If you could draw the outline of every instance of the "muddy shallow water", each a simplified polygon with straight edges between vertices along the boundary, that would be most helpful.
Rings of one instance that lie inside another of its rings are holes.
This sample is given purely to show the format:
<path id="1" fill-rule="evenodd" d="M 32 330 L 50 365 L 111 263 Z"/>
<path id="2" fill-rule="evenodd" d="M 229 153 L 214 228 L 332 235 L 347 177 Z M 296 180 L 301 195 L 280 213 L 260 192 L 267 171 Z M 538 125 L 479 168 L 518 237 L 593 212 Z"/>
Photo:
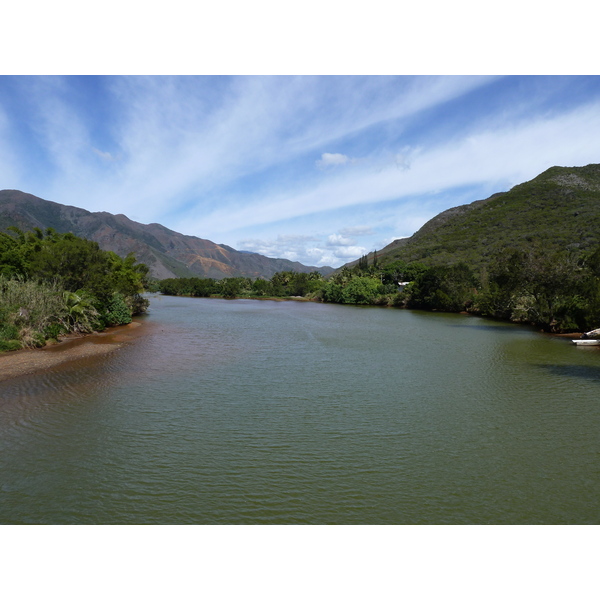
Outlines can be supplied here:
<path id="1" fill-rule="evenodd" d="M 0 381 L 51 369 L 60 365 L 82 359 L 105 354 L 119 349 L 126 343 L 131 342 L 143 335 L 150 333 L 152 328 L 152 324 L 144 323 L 141 318 L 127 325 L 111 328 L 104 332 L 95 333 L 83 336 L 71 336 L 41 349 L 30 349 L 0 354 Z M 72 368 L 77 368 L 77 364 L 72 364 Z"/>

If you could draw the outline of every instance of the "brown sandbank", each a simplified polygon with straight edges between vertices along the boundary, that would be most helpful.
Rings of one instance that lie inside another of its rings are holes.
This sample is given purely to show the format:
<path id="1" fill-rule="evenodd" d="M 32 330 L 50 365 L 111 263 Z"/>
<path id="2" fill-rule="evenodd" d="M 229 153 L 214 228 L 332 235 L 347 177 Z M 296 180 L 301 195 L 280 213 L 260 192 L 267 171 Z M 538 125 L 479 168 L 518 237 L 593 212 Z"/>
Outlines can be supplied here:
<path id="1" fill-rule="evenodd" d="M 104 332 L 88 334 L 84 336 L 70 337 L 64 339 L 58 343 L 39 349 L 27 349 L 4 353 L 0 353 L 0 381 L 45 370 L 70 361 L 109 353 L 121 348 L 124 344 L 149 331 L 148 324 L 143 325 L 138 321 L 134 321 L 128 325 L 110 328 Z"/>

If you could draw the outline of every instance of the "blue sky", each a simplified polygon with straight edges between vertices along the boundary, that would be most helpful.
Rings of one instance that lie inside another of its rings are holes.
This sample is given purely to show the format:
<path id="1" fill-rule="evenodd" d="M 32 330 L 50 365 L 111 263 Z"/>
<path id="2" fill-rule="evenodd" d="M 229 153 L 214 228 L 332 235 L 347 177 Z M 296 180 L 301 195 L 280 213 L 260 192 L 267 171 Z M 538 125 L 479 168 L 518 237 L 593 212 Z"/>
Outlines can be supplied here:
<path id="1" fill-rule="evenodd" d="M 410 236 L 426 221 L 447 208 L 485 198 L 531 178 L 553 165 L 579 166 L 600 161 L 600 76 L 50 76 L 0 76 L 0 189 L 18 189 L 50 200 L 95 211 L 122 213 L 141 223 L 159 222 L 171 229 L 246 250 L 314 265 L 340 266 L 399 237 Z"/>

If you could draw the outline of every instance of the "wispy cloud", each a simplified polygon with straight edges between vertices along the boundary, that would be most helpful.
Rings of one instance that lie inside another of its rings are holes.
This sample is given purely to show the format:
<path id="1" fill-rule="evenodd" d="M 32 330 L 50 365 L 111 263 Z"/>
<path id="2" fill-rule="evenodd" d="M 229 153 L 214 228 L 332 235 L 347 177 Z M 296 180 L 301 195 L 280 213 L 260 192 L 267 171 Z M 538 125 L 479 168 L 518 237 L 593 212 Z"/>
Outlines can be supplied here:
<path id="1" fill-rule="evenodd" d="M 316 165 L 320 168 L 324 168 L 328 167 L 344 165 L 349 163 L 356 162 L 356 159 L 353 159 L 343 154 L 337 153 L 323 153 L 320 159 L 316 161 Z"/>
<path id="2" fill-rule="evenodd" d="M 579 165 L 597 161 L 600 154 L 600 81 L 590 78 L 565 81 L 551 78 L 441 77 L 190 77 L 34 78 L 16 79 L 14 97 L 0 95 L 0 174 L 2 180 L 45 198 L 94 210 L 121 212 L 140 222 L 156 221 L 181 232 L 274 256 L 333 261 L 337 265 L 352 252 L 359 255 L 394 237 L 408 235 L 442 209 L 479 198 L 463 194 L 490 194 L 524 181 L 555 164 Z M 573 84 L 581 81 L 577 94 L 569 93 Z"/>
<path id="3" fill-rule="evenodd" d="M 367 250 L 361 246 L 343 246 L 337 248 L 335 252 L 333 253 L 336 258 L 341 258 L 345 259 L 349 261 L 359 257 L 359 256 L 364 254 Z"/>
<path id="4" fill-rule="evenodd" d="M 103 151 L 96 148 L 92 147 L 92 151 L 98 156 L 103 159 L 107 161 L 111 161 L 118 160 L 118 157 L 114 156 L 109 152 Z"/>
<path id="5" fill-rule="evenodd" d="M 600 103 L 595 103 L 555 118 L 541 118 L 516 127 L 508 124 L 502 129 L 482 130 L 434 147 L 421 149 L 414 157 L 411 169 L 374 171 L 370 169 L 357 169 L 341 174 L 336 172 L 325 179 L 311 181 L 293 190 L 276 192 L 269 196 L 251 196 L 247 208 L 241 207 L 236 214 L 226 218 L 227 210 L 218 208 L 201 220 L 212 228 L 225 230 L 267 223 L 337 209 L 434 193 L 440 190 L 489 182 L 501 186 L 513 185 L 533 176 L 555 164 L 583 164 L 595 155 L 600 157 L 600 137 L 590 136 L 589 131 L 600 131 Z M 563 143 L 572 138 L 576 143 Z"/>
<path id="6" fill-rule="evenodd" d="M 328 236 L 307 236 L 297 235 L 279 236 L 275 239 L 242 239 L 238 245 L 238 249 L 300 262 L 307 265 L 320 266 L 337 266 L 342 263 L 350 261 L 366 253 L 365 247 L 349 243 L 350 240 L 345 239 L 338 235 L 334 234 Z"/>
<path id="7" fill-rule="evenodd" d="M 127 202 L 136 210 L 147 213 L 151 219 L 162 218 L 178 206 L 188 203 L 195 193 L 200 199 L 220 190 L 231 183 L 297 159 L 336 140 L 345 139 L 380 123 L 403 118 L 485 84 L 489 80 L 474 78 L 419 78 L 415 79 L 270 77 L 264 78 L 135 78 L 113 78 L 105 91 L 115 110 L 110 126 L 111 149 L 94 142 L 91 128 L 86 129 L 85 107 L 76 106 L 68 92 L 70 80 L 47 78 L 28 82 L 30 94 L 44 100 L 36 104 L 35 117 L 39 145 L 57 168 L 51 191 L 57 200 L 85 199 L 89 208 L 106 208 L 107 201 L 117 205 Z M 85 160 L 84 149 L 91 146 L 122 157 L 119 168 L 109 172 Z M 320 152 L 325 163 L 340 160 L 341 153 Z M 390 91 L 398 90 L 398 100 L 389 102 Z"/>
<path id="8" fill-rule="evenodd" d="M 337 234 L 333 234 L 328 237 L 327 244 L 330 246 L 351 246 L 356 244 L 356 241 L 352 238 L 347 237 Z"/>
<path id="9" fill-rule="evenodd" d="M 301 262 L 308 265 L 321 266 L 327 264 L 322 262 L 323 254 L 315 244 L 320 242 L 319 238 L 315 236 L 295 235 L 283 235 L 273 239 L 245 239 L 240 241 L 238 245 L 238 249 L 274 257 L 283 258 L 288 260 Z"/>

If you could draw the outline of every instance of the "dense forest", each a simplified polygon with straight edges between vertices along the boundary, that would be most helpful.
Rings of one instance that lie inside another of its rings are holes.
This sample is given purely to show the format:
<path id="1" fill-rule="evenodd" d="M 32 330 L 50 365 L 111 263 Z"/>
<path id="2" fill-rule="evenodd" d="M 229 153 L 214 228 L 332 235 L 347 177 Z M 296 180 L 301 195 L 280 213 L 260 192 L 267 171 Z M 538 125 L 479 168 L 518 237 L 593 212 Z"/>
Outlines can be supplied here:
<path id="1" fill-rule="evenodd" d="M 316 273 L 279 272 L 269 280 L 241 278 L 232 278 L 219 280 L 195 278 L 161 280 L 156 287 L 162 294 L 204 297 L 216 296 L 228 298 L 297 298 L 334 303 L 391 306 L 449 312 L 463 312 L 521 323 L 527 323 L 549 332 L 571 332 L 591 330 L 600 326 L 600 248 L 575 255 L 568 252 L 549 252 L 542 246 L 533 244 L 526 250 L 508 250 L 501 252 L 486 266 L 476 272 L 464 263 L 447 266 L 431 266 L 399 260 L 383 265 L 378 265 L 376 254 L 371 264 L 365 255 L 354 267 L 345 267 L 327 279 Z"/>
<path id="2" fill-rule="evenodd" d="M 39 347 L 68 333 L 74 332 L 85 333 L 101 330 L 108 326 L 130 323 L 133 316 L 145 312 L 149 301 L 141 296 L 145 288 L 148 269 L 146 265 L 137 263 L 133 254 L 123 258 L 112 252 L 101 250 L 97 243 L 78 237 L 71 233 L 60 234 L 49 228 L 45 232 L 38 228 L 26 233 L 12 226 L 5 232 L 0 232 L 0 351 L 13 350 L 25 347 Z"/>

